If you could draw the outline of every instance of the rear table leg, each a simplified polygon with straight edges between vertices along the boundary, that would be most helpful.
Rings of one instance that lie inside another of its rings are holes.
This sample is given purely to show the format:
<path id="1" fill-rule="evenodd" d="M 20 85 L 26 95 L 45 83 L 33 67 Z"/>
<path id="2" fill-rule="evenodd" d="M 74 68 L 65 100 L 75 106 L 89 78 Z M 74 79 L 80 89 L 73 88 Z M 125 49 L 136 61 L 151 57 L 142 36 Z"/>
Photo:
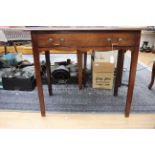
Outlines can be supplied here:
<path id="1" fill-rule="evenodd" d="M 116 76 L 114 90 L 114 96 L 118 96 L 118 88 L 121 84 L 122 80 L 123 64 L 124 60 L 124 51 L 123 50 L 119 50 L 118 53 L 117 63 Z"/>
<path id="2" fill-rule="evenodd" d="M 85 88 L 87 77 L 87 52 L 84 52 L 84 63 L 83 76 L 83 84 Z"/>
<path id="3" fill-rule="evenodd" d="M 45 51 L 46 67 L 47 75 L 48 88 L 49 94 L 51 97 L 53 93 L 52 92 L 52 83 L 51 80 L 52 82 L 51 78 L 51 74 L 50 61 L 50 56 L 49 51 Z"/>
<path id="4" fill-rule="evenodd" d="M 82 65 L 83 67 L 82 58 L 82 51 L 78 50 L 77 49 L 77 54 L 78 68 L 78 77 L 79 89 L 82 89 L 83 87 L 83 72 Z"/>

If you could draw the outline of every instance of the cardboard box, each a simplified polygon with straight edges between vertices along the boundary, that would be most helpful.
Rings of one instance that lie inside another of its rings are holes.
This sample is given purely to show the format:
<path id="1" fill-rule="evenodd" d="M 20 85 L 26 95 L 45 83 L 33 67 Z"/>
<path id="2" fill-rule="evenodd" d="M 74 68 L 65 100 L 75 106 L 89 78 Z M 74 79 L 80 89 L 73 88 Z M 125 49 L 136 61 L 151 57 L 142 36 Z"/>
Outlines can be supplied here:
<path id="1" fill-rule="evenodd" d="M 107 51 L 103 52 L 99 51 L 95 51 L 94 56 L 94 61 L 97 62 L 109 62 L 117 64 L 117 55 L 118 51 L 116 50 L 112 51 Z"/>
<path id="2" fill-rule="evenodd" d="M 114 74 L 114 65 L 113 63 L 105 62 L 93 62 L 93 88 L 111 89 L 113 88 Z"/>

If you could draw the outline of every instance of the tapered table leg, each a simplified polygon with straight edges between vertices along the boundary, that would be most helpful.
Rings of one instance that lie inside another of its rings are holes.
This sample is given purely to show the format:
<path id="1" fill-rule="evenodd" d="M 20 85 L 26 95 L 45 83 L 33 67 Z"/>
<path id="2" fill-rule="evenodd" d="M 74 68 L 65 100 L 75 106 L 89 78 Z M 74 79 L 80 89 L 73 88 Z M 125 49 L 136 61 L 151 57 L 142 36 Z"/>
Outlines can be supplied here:
<path id="1" fill-rule="evenodd" d="M 152 70 L 151 81 L 148 87 L 150 89 L 151 89 L 154 83 L 155 77 L 155 63 L 154 61 L 152 68 Z"/>
<path id="2" fill-rule="evenodd" d="M 35 69 L 36 79 L 38 91 L 39 100 L 40 104 L 40 109 L 42 117 L 43 116 L 45 116 L 45 110 L 44 97 L 42 85 L 41 73 L 40 60 L 40 56 L 37 45 L 37 36 L 33 33 L 31 34 L 32 38 L 33 54 Z"/>
<path id="3" fill-rule="evenodd" d="M 128 85 L 128 89 L 126 101 L 125 112 L 125 117 L 129 117 L 129 116 L 131 109 L 133 94 L 135 81 L 136 73 L 137 66 L 138 60 L 139 49 L 140 41 L 141 32 L 137 32 L 137 34 L 135 34 L 135 47 L 131 52 L 131 56 L 130 69 L 129 80 Z"/>
<path id="4" fill-rule="evenodd" d="M 125 116 L 128 117 L 129 117 L 130 112 L 131 108 L 132 101 L 133 95 L 134 85 L 135 81 L 136 73 L 138 58 L 139 48 L 135 48 L 135 50 L 131 52 L 131 58 L 130 71 L 129 78 L 128 89 L 126 102 L 125 111 Z"/>
<path id="5" fill-rule="evenodd" d="M 119 50 L 118 52 L 117 65 L 116 72 L 116 76 L 114 90 L 114 96 L 118 96 L 118 88 L 121 84 L 122 80 L 123 64 L 124 60 L 124 51 L 123 50 Z"/>
<path id="6" fill-rule="evenodd" d="M 47 75 L 47 79 L 48 87 L 49 95 L 52 96 L 52 86 L 51 77 L 51 73 L 50 60 L 50 56 L 49 51 L 45 51 L 46 67 Z"/>
<path id="7" fill-rule="evenodd" d="M 82 51 L 78 50 L 77 49 L 77 53 L 78 67 L 78 77 L 79 89 L 82 89 L 83 87 L 83 69 L 82 56 Z"/>

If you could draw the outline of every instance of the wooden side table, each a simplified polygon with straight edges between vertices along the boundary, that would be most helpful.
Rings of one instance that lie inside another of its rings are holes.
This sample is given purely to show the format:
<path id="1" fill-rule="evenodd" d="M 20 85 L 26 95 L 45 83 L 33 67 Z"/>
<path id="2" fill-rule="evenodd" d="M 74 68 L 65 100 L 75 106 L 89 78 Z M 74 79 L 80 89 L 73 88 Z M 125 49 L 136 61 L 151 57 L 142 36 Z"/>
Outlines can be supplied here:
<path id="1" fill-rule="evenodd" d="M 46 58 L 47 64 L 48 74 L 50 73 L 49 66 L 49 50 L 65 50 L 63 51 L 70 50 L 77 50 L 78 57 L 79 87 L 81 90 L 84 80 L 83 76 L 85 71 L 83 69 L 84 64 L 82 60 L 83 54 L 86 60 L 86 54 L 88 50 L 107 51 L 112 49 L 112 45 L 116 45 L 114 47 L 115 50 L 119 50 L 117 68 L 117 74 L 115 82 L 114 96 L 118 96 L 118 88 L 119 88 L 122 75 L 123 61 L 124 57 L 124 53 L 127 49 L 131 51 L 131 57 L 130 72 L 129 79 L 127 96 L 126 100 L 125 111 L 124 112 L 126 117 L 128 117 L 130 113 L 131 109 L 133 93 L 135 80 L 137 63 L 138 57 L 140 40 L 141 32 L 142 28 L 122 28 L 116 27 L 112 28 L 104 27 L 53 27 L 47 28 L 36 28 L 28 29 L 31 31 L 33 50 L 33 54 L 35 67 L 37 84 L 41 115 L 45 117 L 45 108 L 43 91 L 41 78 L 40 71 L 40 52 L 45 51 Z M 51 83 L 49 78 L 48 80 L 49 86 L 49 94 L 52 95 L 52 90 L 50 87 Z"/>

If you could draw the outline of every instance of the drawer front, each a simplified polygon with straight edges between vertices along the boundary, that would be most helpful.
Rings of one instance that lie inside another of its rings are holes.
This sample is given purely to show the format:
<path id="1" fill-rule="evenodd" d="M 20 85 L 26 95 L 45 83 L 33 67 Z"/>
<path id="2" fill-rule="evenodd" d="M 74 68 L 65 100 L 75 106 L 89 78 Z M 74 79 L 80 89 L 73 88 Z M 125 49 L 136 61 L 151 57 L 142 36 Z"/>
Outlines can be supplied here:
<path id="1" fill-rule="evenodd" d="M 113 36 L 113 43 L 116 43 L 117 46 L 135 46 L 135 33 L 125 32 L 120 33 L 122 32 L 118 33 L 114 33 Z"/>
<path id="2" fill-rule="evenodd" d="M 54 34 L 42 34 L 38 35 L 38 46 L 41 47 L 98 47 L 109 46 L 109 48 L 112 44 L 113 43 L 117 43 L 118 46 L 133 46 L 134 44 L 135 39 L 134 38 L 134 34 L 122 33 L 115 33 L 117 34 L 110 32 L 105 32 L 103 33 L 74 33 L 58 34 L 60 33 Z"/>

